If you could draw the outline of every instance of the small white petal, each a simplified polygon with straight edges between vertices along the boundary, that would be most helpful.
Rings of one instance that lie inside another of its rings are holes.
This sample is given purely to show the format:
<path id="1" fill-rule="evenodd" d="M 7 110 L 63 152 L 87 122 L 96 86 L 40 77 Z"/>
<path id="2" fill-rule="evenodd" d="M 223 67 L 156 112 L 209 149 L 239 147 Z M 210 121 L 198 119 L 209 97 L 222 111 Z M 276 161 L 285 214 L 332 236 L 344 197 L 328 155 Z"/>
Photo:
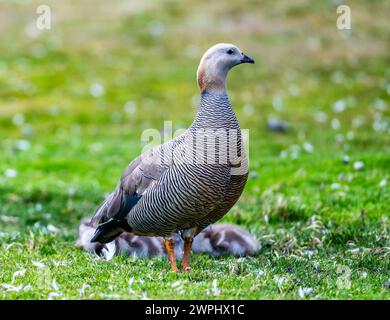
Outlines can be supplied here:
<path id="1" fill-rule="evenodd" d="M 358 161 L 354 162 L 353 166 L 355 170 L 360 170 L 364 168 L 364 163 L 361 161 Z"/>
<path id="2" fill-rule="evenodd" d="M 82 287 L 79 291 L 80 298 L 81 297 L 83 297 L 85 293 L 85 289 L 86 291 L 89 287 L 90 288 L 92 287 L 88 284 L 84 283 Z"/>
<path id="3" fill-rule="evenodd" d="M 51 224 L 50 223 L 47 227 L 47 230 L 51 233 L 56 234 L 60 232 L 60 229 L 59 229 L 53 225 Z"/>
<path id="4" fill-rule="evenodd" d="M 17 149 L 23 151 L 30 149 L 31 145 L 29 141 L 25 140 L 19 140 L 18 142 L 17 140 L 16 147 Z"/>
<path id="5" fill-rule="evenodd" d="M 259 276 L 263 276 L 267 273 L 263 270 L 259 270 L 258 275 Z"/>
<path id="6" fill-rule="evenodd" d="M 171 288 L 172 286 L 173 288 L 181 285 L 182 283 L 182 281 L 180 280 L 177 281 L 171 284 Z"/>
<path id="7" fill-rule="evenodd" d="M 111 299 L 116 299 L 120 297 L 119 295 L 115 294 L 102 294 L 100 295 L 104 298 Z"/>
<path id="8" fill-rule="evenodd" d="M 334 111 L 334 112 L 339 113 L 343 112 L 346 108 L 346 104 L 344 100 L 339 100 L 335 102 L 332 107 Z"/>
<path id="9" fill-rule="evenodd" d="M 347 155 L 346 154 L 343 158 L 343 162 L 344 164 L 348 164 L 350 161 L 350 157 Z"/>
<path id="10" fill-rule="evenodd" d="M 32 264 L 39 269 L 42 269 L 46 267 L 46 265 L 40 262 L 39 262 L 32 260 Z"/>
<path id="11" fill-rule="evenodd" d="M 333 190 L 337 190 L 341 188 L 341 184 L 337 183 L 332 183 L 330 187 L 332 191 Z"/>
<path id="12" fill-rule="evenodd" d="M 94 97 L 100 97 L 105 93 L 105 89 L 103 85 L 99 83 L 93 83 L 90 87 L 90 94 Z"/>
<path id="13" fill-rule="evenodd" d="M 63 295 L 62 293 L 54 292 L 50 292 L 48 295 L 48 300 L 53 300 L 55 298 L 63 296 Z"/>
<path id="14" fill-rule="evenodd" d="M 292 96 L 296 96 L 298 95 L 300 91 L 299 87 L 295 85 L 290 85 L 288 89 L 290 93 Z"/>
<path id="15" fill-rule="evenodd" d="M 282 97 L 278 96 L 274 96 L 272 103 L 273 108 L 278 111 L 281 111 L 279 110 L 283 109 L 283 102 Z"/>
<path id="16" fill-rule="evenodd" d="M 245 115 L 249 116 L 253 115 L 254 109 L 252 105 L 248 103 L 246 105 L 245 103 L 243 110 Z"/>
<path id="17" fill-rule="evenodd" d="M 313 293 L 313 289 L 311 288 L 302 288 L 300 287 L 298 291 L 300 297 L 303 298 L 307 295 L 312 295 Z"/>
<path id="18" fill-rule="evenodd" d="M 25 118 L 23 114 L 22 114 L 19 113 L 14 115 L 12 121 L 14 125 L 18 126 L 22 126 L 25 122 Z"/>
<path id="19" fill-rule="evenodd" d="M 387 183 L 387 179 L 382 179 L 379 184 L 379 188 L 380 187 L 382 188 L 386 186 L 388 182 Z"/>
<path id="20" fill-rule="evenodd" d="M 314 117 L 315 121 L 316 121 L 320 123 L 324 123 L 326 122 L 328 117 L 326 113 L 321 111 L 316 113 L 315 112 Z"/>
<path id="21" fill-rule="evenodd" d="M 127 101 L 124 106 L 124 109 L 126 113 L 130 114 L 134 114 L 136 111 L 137 107 L 135 102 L 133 101 Z"/>
<path id="22" fill-rule="evenodd" d="M 53 278 L 52 283 L 53 284 L 51 284 L 54 290 L 57 291 L 59 290 L 59 288 L 55 278 Z"/>
<path id="23" fill-rule="evenodd" d="M 13 291 L 18 292 L 22 290 L 23 289 L 23 285 L 15 286 L 14 286 L 10 284 L 2 284 L 2 287 L 6 289 L 8 291 Z"/>
<path id="24" fill-rule="evenodd" d="M 314 149 L 313 145 L 307 142 L 306 141 L 303 145 L 303 148 L 306 152 L 311 153 L 312 153 Z"/>
<path id="25" fill-rule="evenodd" d="M 106 261 L 108 261 L 112 260 L 116 253 L 116 246 L 115 241 L 113 241 L 106 244 L 102 251 L 103 256 Z"/>
<path id="26" fill-rule="evenodd" d="M 10 169 L 6 169 L 4 173 L 5 176 L 9 178 L 13 178 L 17 177 L 18 173 L 16 169 L 8 168 Z"/>
<path id="27" fill-rule="evenodd" d="M 217 279 L 214 279 L 213 282 L 213 293 L 215 296 L 219 296 L 221 294 L 221 290 L 218 287 L 218 283 Z"/>
<path id="28" fill-rule="evenodd" d="M 331 124 L 331 126 L 333 130 L 337 130 L 340 129 L 341 125 L 339 120 L 337 119 L 332 119 Z"/>

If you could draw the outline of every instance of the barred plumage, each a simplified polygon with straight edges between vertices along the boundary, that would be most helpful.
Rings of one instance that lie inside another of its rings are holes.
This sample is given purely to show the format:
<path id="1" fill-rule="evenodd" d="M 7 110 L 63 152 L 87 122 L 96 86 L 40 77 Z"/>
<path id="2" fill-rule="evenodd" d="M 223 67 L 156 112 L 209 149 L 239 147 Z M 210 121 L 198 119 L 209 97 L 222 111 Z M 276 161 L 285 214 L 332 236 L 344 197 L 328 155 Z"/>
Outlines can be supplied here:
<path id="1" fill-rule="evenodd" d="M 141 235 L 163 236 L 167 239 L 171 239 L 173 234 L 181 232 L 183 239 L 188 239 L 190 248 L 193 237 L 210 224 L 220 219 L 237 201 L 245 185 L 248 168 L 239 124 L 228 98 L 225 87 L 225 80 L 228 70 L 235 65 L 245 62 L 254 62 L 233 45 L 220 44 L 209 49 L 203 57 L 198 70 L 198 81 L 201 91 L 200 107 L 193 123 L 182 135 L 141 155 L 130 164 L 121 179 L 116 190 L 109 196 L 97 210 L 92 221 L 100 223 L 92 241 L 109 242 L 125 230 Z M 235 51 L 235 56 L 226 56 L 227 48 Z M 188 268 L 188 261 L 184 261 L 185 267 Z M 175 264 L 172 269 L 176 270 Z M 184 260 L 188 258 L 185 254 Z"/>

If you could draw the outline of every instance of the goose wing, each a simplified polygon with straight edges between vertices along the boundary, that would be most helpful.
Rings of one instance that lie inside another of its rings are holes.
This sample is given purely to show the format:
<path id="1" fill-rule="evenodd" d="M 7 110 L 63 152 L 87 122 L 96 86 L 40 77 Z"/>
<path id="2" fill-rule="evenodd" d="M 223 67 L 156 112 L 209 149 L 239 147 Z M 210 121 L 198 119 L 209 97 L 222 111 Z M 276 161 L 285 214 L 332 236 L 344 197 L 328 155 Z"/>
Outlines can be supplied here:
<path id="1" fill-rule="evenodd" d="M 98 226 L 95 236 L 92 240 L 105 243 L 111 241 L 124 231 L 131 231 L 127 223 L 127 215 L 130 211 L 137 203 L 141 198 L 169 167 L 169 166 L 163 163 L 161 155 L 161 145 L 144 153 L 132 161 L 126 169 L 119 182 L 114 192 L 109 195 L 97 209 L 90 222 Z"/>

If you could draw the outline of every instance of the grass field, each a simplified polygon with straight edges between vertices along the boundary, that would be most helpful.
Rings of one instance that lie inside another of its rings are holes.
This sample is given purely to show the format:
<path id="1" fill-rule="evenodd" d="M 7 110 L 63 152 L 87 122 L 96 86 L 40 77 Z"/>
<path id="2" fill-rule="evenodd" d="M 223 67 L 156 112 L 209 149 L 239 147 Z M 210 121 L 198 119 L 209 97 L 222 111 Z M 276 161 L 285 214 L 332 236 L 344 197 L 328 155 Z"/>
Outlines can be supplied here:
<path id="1" fill-rule="evenodd" d="M 4 1 L 0 3 L 0 160 L 0 299 L 171 299 L 390 299 L 390 27 L 388 20 L 390 5 L 388 1 L 347 1 L 352 11 L 352 31 L 339 31 L 336 27 L 336 1 L 194 1 L 117 1 L 114 6 L 107 1 L 46 1 L 52 12 L 52 29 L 40 31 L 35 27 L 37 1 Z M 215 258 L 193 254 L 191 273 L 171 274 L 166 259 L 140 260 L 118 257 L 107 263 L 75 248 L 76 227 L 80 218 L 91 215 L 107 193 L 113 190 L 124 168 L 141 150 L 140 135 L 147 128 L 163 129 L 164 120 L 172 120 L 174 129 L 184 128 L 192 122 L 199 96 L 194 74 L 202 53 L 216 42 L 233 42 L 257 61 L 255 65 L 246 65 L 233 69 L 228 80 L 229 95 L 242 127 L 249 129 L 250 178 L 240 201 L 223 220 L 241 225 L 256 235 L 261 245 L 261 252 L 253 258 Z M 284 134 L 267 130 L 267 121 L 278 119 L 289 124 Z"/>

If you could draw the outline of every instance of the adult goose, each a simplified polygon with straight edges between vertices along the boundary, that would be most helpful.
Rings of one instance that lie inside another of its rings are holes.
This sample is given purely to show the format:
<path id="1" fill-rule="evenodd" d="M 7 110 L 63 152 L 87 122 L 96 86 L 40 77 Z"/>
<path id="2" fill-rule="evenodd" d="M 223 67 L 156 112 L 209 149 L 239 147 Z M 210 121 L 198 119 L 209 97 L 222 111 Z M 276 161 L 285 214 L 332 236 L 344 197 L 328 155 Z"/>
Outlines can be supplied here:
<path id="1" fill-rule="evenodd" d="M 117 187 L 97 209 L 91 222 L 98 227 L 91 242 L 109 243 L 123 232 L 131 232 L 137 235 L 164 236 L 166 249 L 170 262 L 172 271 L 178 272 L 174 252 L 174 236 L 179 232 L 184 242 L 184 251 L 182 264 L 183 270 L 190 270 L 189 261 L 193 238 L 206 227 L 224 216 L 240 197 L 247 179 L 248 167 L 239 123 L 229 101 L 226 89 L 226 78 L 229 70 L 235 66 L 245 63 L 254 63 L 253 59 L 244 54 L 237 46 L 230 44 L 217 44 L 210 48 L 202 57 L 197 71 L 197 79 L 201 94 L 199 110 L 191 126 L 180 136 L 142 154 L 131 162 L 121 178 Z"/>

